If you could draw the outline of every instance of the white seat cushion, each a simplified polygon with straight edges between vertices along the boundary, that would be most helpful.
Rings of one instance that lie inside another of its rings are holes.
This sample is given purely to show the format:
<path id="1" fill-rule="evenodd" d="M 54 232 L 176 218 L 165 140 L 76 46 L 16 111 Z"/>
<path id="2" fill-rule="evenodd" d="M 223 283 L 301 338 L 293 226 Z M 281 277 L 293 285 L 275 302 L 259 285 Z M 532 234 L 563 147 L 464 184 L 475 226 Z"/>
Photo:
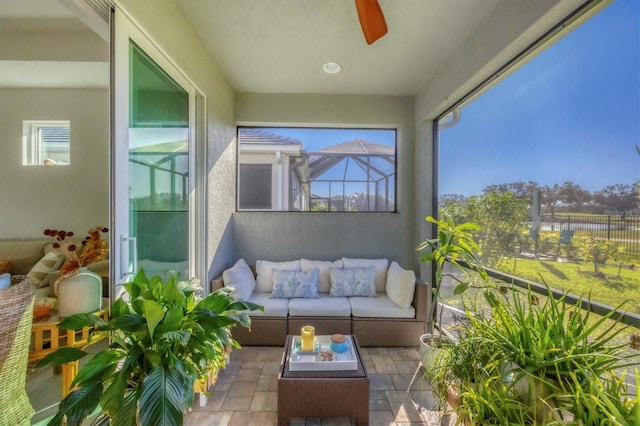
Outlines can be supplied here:
<path id="1" fill-rule="evenodd" d="M 320 298 L 314 299 L 303 299 L 301 298 L 289 300 L 289 315 L 291 316 L 348 317 L 351 315 L 351 306 L 347 297 L 331 297 L 326 293 L 319 293 Z"/>
<path id="2" fill-rule="evenodd" d="M 401 308 L 395 303 L 384 293 L 378 293 L 378 298 L 366 297 L 349 297 L 348 299 L 351 306 L 351 311 L 354 317 L 367 317 L 390 318 L 415 318 L 415 310 L 413 306 L 410 306 L 406 308 Z"/>
<path id="3" fill-rule="evenodd" d="M 258 311 L 246 311 L 251 316 L 283 317 L 287 317 L 288 313 L 288 305 L 289 299 L 272 299 L 270 293 L 254 292 L 247 301 L 260 305 L 264 307 L 264 312 Z"/>

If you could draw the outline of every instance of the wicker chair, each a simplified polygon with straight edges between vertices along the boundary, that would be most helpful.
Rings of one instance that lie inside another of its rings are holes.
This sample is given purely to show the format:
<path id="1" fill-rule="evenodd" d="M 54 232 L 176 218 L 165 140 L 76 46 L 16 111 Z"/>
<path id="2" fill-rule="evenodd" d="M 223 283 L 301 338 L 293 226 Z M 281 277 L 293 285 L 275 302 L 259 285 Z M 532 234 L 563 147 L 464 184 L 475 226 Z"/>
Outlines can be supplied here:
<path id="1" fill-rule="evenodd" d="M 23 282 L 0 291 L 0 408 L 0 426 L 29 425 L 34 412 L 26 392 L 26 379 L 29 347 L 31 335 L 31 327 L 33 315 L 34 289 L 33 285 L 27 281 Z"/>

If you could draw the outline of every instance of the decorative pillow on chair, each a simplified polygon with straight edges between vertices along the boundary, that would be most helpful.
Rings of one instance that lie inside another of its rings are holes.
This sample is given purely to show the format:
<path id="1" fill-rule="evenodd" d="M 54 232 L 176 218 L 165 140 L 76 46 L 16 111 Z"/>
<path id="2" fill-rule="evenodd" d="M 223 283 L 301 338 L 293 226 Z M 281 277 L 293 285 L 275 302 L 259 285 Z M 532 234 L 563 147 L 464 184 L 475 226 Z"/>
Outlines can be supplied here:
<path id="1" fill-rule="evenodd" d="M 256 291 L 270 293 L 273 291 L 273 269 L 292 271 L 301 271 L 300 260 L 279 262 L 275 262 L 263 260 L 258 260 L 256 263 L 256 272 L 257 276 L 256 281 Z"/>
<path id="2" fill-rule="evenodd" d="M 253 292 L 256 285 L 254 275 L 250 268 L 244 259 L 241 258 L 236 262 L 234 266 L 228 269 L 223 272 L 223 281 L 225 287 L 233 287 L 234 289 L 232 296 L 238 299 L 247 301 Z"/>
<path id="3" fill-rule="evenodd" d="M 389 267 L 387 275 L 386 293 L 391 300 L 401 308 L 408 308 L 413 300 L 415 288 L 415 273 L 412 271 L 403 269 L 397 262 L 393 261 Z"/>
<path id="4" fill-rule="evenodd" d="M 372 259 L 350 258 L 343 258 L 344 268 L 360 268 L 375 267 L 375 287 L 377 292 L 384 292 L 387 278 L 387 272 L 389 264 L 388 259 Z"/>
<path id="5" fill-rule="evenodd" d="M 331 282 L 330 296 L 339 297 L 359 296 L 372 297 L 377 297 L 375 285 L 375 267 L 372 266 L 367 268 L 331 268 L 330 272 Z"/>
<path id="6" fill-rule="evenodd" d="M 11 262 L 8 260 L 0 260 L 0 274 L 6 273 L 10 273 L 11 271 Z"/>
<path id="7" fill-rule="evenodd" d="M 304 271 L 290 271 L 274 269 L 272 272 L 273 278 L 273 290 L 270 298 L 286 299 L 295 298 L 318 298 L 318 280 L 319 270 L 315 269 Z"/>
<path id="8" fill-rule="evenodd" d="M 35 284 L 37 288 L 43 287 L 49 284 L 46 280 L 49 273 L 59 269 L 64 260 L 64 256 L 53 251 L 44 255 L 44 257 L 39 260 L 27 274 L 31 282 Z"/>

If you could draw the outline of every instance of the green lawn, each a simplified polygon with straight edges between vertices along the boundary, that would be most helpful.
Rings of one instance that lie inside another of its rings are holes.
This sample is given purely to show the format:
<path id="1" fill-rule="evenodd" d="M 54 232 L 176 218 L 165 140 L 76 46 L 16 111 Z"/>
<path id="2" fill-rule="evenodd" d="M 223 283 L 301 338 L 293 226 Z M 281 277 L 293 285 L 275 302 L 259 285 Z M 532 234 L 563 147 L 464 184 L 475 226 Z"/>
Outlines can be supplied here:
<path id="1" fill-rule="evenodd" d="M 545 282 L 551 287 L 567 291 L 585 298 L 589 297 L 593 300 L 613 306 L 626 302 L 621 309 L 640 314 L 640 268 L 630 269 L 624 268 L 619 272 L 616 266 L 600 266 L 600 272 L 604 275 L 600 277 L 595 276 L 592 262 L 560 262 L 545 260 L 517 258 L 514 270 L 514 259 L 509 259 L 502 262 L 499 269 L 504 272 L 536 282 Z"/>

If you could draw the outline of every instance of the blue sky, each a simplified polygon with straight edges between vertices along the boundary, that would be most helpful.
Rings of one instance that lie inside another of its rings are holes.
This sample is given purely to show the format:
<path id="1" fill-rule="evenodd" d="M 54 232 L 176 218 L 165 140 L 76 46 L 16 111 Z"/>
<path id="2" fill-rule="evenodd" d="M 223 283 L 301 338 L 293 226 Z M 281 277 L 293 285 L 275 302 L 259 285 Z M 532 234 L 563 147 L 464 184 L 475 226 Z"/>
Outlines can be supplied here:
<path id="1" fill-rule="evenodd" d="M 640 0 L 618 0 L 597 15 L 565 36 L 464 108 L 460 122 L 440 133 L 440 193 L 455 193 L 467 195 L 481 192 L 486 185 L 531 180 L 546 186 L 571 181 L 590 191 L 598 190 L 616 183 L 632 183 L 640 179 L 640 158 L 635 148 L 640 142 Z"/>

